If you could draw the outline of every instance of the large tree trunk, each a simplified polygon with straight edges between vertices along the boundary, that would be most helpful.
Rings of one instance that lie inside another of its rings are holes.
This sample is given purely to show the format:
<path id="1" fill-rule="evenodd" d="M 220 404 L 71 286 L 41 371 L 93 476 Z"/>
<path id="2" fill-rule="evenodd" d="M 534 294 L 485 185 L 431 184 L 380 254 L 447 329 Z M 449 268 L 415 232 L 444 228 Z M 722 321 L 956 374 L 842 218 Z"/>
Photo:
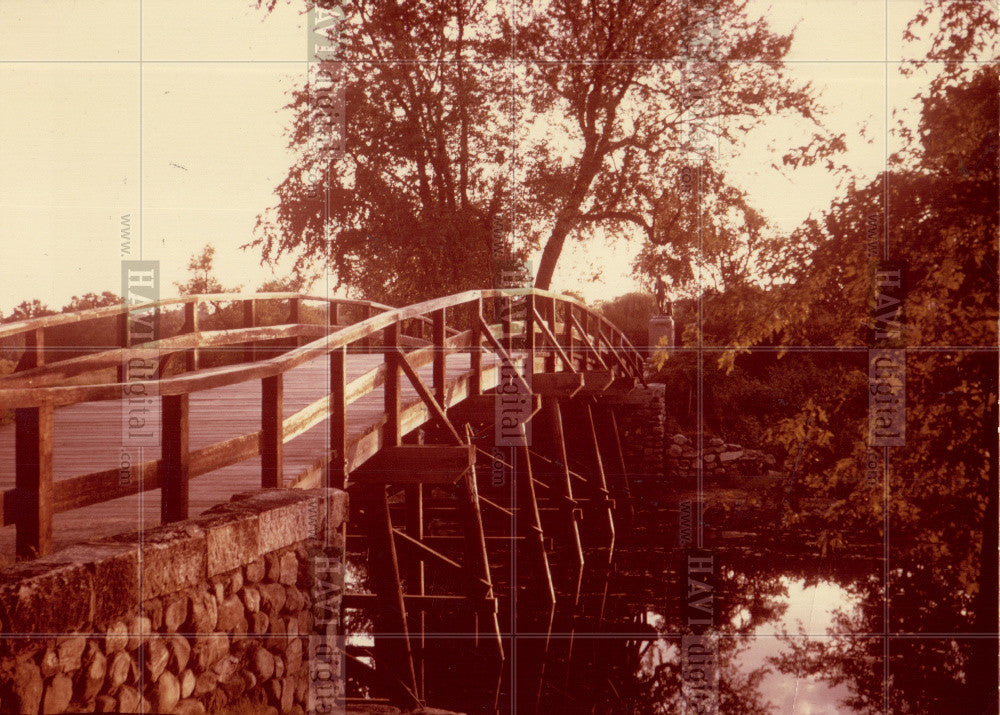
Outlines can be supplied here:
<path id="1" fill-rule="evenodd" d="M 538 289 L 549 290 L 556 266 L 568 234 L 574 227 L 585 197 L 603 162 L 603 154 L 599 154 L 589 145 L 584 150 L 581 166 L 574 188 L 559 213 L 554 227 L 544 246 L 535 284 Z"/>

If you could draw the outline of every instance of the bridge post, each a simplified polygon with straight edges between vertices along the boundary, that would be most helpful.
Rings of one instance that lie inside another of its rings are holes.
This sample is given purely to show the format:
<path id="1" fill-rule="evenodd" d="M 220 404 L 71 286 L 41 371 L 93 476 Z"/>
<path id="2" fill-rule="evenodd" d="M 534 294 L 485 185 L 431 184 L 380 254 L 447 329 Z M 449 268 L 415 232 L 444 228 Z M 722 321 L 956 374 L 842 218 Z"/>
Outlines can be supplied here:
<path id="1" fill-rule="evenodd" d="M 184 308 L 185 314 L 185 325 L 190 333 L 196 336 L 199 331 L 199 302 L 196 297 L 190 302 L 185 304 Z M 199 369 L 199 349 L 196 345 L 186 352 L 186 371 L 195 371 Z"/>
<path id="2" fill-rule="evenodd" d="M 283 488 L 283 374 L 279 374 L 262 379 L 261 424 L 262 424 L 260 449 L 261 459 L 261 488 Z"/>
<path id="3" fill-rule="evenodd" d="M 299 324 L 301 321 L 301 298 L 297 297 L 289 299 L 289 313 L 288 322 L 291 324 Z M 292 345 L 296 348 L 302 344 L 302 337 L 296 337 Z"/>
<path id="4" fill-rule="evenodd" d="M 366 336 L 359 341 L 359 343 L 362 348 L 364 353 L 371 353 L 372 343 L 370 336 Z M 375 309 L 370 305 L 366 305 L 363 309 L 361 319 L 363 321 L 375 315 Z"/>
<path id="5" fill-rule="evenodd" d="M 243 327 L 248 328 L 252 328 L 256 326 L 256 300 L 248 299 L 243 302 L 244 315 L 243 316 Z M 244 362 L 252 362 L 256 360 L 256 344 L 250 341 L 245 348 L 244 357 Z"/>
<path id="6" fill-rule="evenodd" d="M 483 316 L 481 296 L 470 303 L 471 321 L 471 341 L 470 364 L 472 372 L 469 389 L 470 396 L 482 394 L 482 355 L 481 350 L 482 338 L 480 322 Z"/>
<path id="7" fill-rule="evenodd" d="M 625 499 L 624 503 L 616 502 L 617 512 L 622 518 L 625 533 L 630 532 L 634 514 L 631 499 L 631 490 L 620 439 L 614 406 L 598 403 L 592 409 L 598 448 L 609 484 L 609 488 L 615 497 Z"/>
<path id="8" fill-rule="evenodd" d="M 569 443 L 573 453 L 585 466 L 585 476 L 588 482 L 590 519 L 592 523 L 600 524 L 598 532 L 602 538 L 602 547 L 613 551 L 615 536 L 614 519 L 612 505 L 610 501 L 589 398 L 571 400 L 560 407 L 562 412 L 568 416 L 569 431 L 573 436 Z"/>
<path id="9" fill-rule="evenodd" d="M 564 331 L 564 337 L 565 345 L 563 346 L 571 365 L 573 365 L 575 356 L 574 349 L 574 329 L 573 320 L 574 306 L 570 303 L 566 303 L 565 308 Z"/>
<path id="10" fill-rule="evenodd" d="M 332 349 L 330 356 L 330 419 L 329 423 L 331 456 L 328 483 L 324 486 L 345 489 L 347 478 L 346 443 L 346 345 Z"/>
<path id="11" fill-rule="evenodd" d="M 526 306 L 525 315 L 525 342 L 526 362 L 528 377 L 528 384 L 531 385 L 531 379 L 535 370 L 534 364 L 535 348 L 535 323 L 536 303 L 535 296 L 533 293 L 525 296 L 525 302 Z"/>
<path id="12" fill-rule="evenodd" d="M 399 699 L 413 700 L 418 692 L 399 572 L 399 567 L 385 485 L 377 482 L 366 487 L 364 503 L 366 508 L 365 518 L 368 528 L 369 568 L 377 600 L 373 632 L 376 660 L 376 672 L 389 690 Z"/>
<path id="13" fill-rule="evenodd" d="M 432 312 L 432 326 L 434 351 L 432 371 L 435 400 L 446 410 L 446 364 L 447 356 L 445 348 L 447 315 L 445 308 Z"/>
<path id="14" fill-rule="evenodd" d="M 386 423 L 384 429 L 383 444 L 393 446 L 400 446 L 402 438 L 400 420 L 401 398 L 400 369 L 397 353 L 399 346 L 400 326 L 398 322 L 394 322 L 383 330 L 383 337 L 384 359 L 386 366 L 386 374 L 384 386 L 384 403 L 386 415 Z"/>
<path id="15" fill-rule="evenodd" d="M 124 351 L 131 347 L 130 314 L 127 304 L 118 315 L 116 321 L 118 344 Z M 117 382 L 122 383 L 128 379 L 125 356 L 123 355 L 116 368 Z"/>
<path id="16" fill-rule="evenodd" d="M 25 342 L 24 351 L 17 366 L 17 371 L 26 370 L 45 366 L 45 327 L 38 327 L 33 330 L 30 330 L 25 333 Z"/>
<path id="17" fill-rule="evenodd" d="M 556 302 L 555 298 L 545 298 L 542 303 L 543 317 L 549 328 L 549 332 L 553 335 L 557 334 Z M 555 349 L 546 350 L 544 371 L 551 373 L 556 372 L 556 362 L 557 358 Z"/>
<path id="18" fill-rule="evenodd" d="M 189 510 L 188 486 L 189 476 L 189 395 L 185 394 L 162 396 L 161 483 L 161 522 L 166 523 L 187 519 Z"/>
<path id="19" fill-rule="evenodd" d="M 573 594 L 572 601 L 574 608 L 577 603 L 585 561 L 577 516 L 577 510 L 570 473 L 568 467 L 563 428 L 558 399 L 553 396 L 543 395 L 541 399 L 541 410 L 534 420 L 533 436 L 534 444 L 533 452 L 548 458 L 551 464 L 539 469 L 534 469 L 533 473 L 547 472 L 552 474 L 552 480 L 549 484 L 559 509 L 559 519 L 568 537 L 574 572 L 573 582 L 568 585 L 566 590 Z"/>
<path id="20" fill-rule="evenodd" d="M 335 299 L 331 299 L 328 304 L 328 326 L 333 326 L 340 325 L 341 318 L 340 303 Z"/>
<path id="21" fill-rule="evenodd" d="M 17 559 L 30 559 L 50 553 L 52 548 L 53 487 L 52 482 L 53 407 L 49 404 L 36 407 L 15 409 L 15 480 L 17 503 L 15 547 Z"/>

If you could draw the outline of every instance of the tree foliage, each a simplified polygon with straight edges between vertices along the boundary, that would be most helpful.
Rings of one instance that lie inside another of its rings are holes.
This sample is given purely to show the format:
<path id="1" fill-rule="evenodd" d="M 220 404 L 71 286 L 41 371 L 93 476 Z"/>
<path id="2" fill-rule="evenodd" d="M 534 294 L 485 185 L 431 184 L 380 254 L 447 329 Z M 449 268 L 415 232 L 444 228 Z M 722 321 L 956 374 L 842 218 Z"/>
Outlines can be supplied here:
<path id="1" fill-rule="evenodd" d="M 790 148 L 783 161 L 793 165 L 815 162 L 842 148 L 842 140 L 821 128 L 813 90 L 788 78 L 781 63 L 792 37 L 773 33 L 764 19 L 751 16 L 746 0 L 552 2 L 537 7 L 519 6 L 520 24 L 511 23 L 508 7 L 475 0 L 427 0 L 402 6 L 391 0 L 351 0 L 341 5 L 347 18 L 336 29 L 341 59 L 319 62 L 313 84 L 293 94 L 295 117 L 289 141 L 300 157 L 278 188 L 279 204 L 260 216 L 253 245 L 267 262 L 287 254 L 295 256 L 297 269 L 328 265 L 341 283 L 370 298 L 400 303 L 492 283 L 496 256 L 541 250 L 536 286 L 549 288 L 567 238 L 643 238 L 689 253 L 687 223 L 698 219 L 673 203 L 690 164 L 771 117 L 794 114 L 816 123 L 815 136 L 805 147 Z M 342 88 L 347 110 L 345 153 L 334 152 L 317 103 L 317 86 Z M 707 174 L 700 190 L 736 214 L 746 207 L 719 174 Z"/>

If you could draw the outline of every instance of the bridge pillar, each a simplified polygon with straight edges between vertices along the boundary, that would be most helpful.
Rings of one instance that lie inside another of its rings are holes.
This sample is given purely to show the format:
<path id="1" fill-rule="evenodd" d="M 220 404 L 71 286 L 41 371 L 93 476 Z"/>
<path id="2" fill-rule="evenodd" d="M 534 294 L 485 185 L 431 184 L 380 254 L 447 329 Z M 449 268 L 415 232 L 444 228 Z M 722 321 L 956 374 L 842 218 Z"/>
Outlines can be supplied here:
<path id="1" fill-rule="evenodd" d="M 50 404 L 39 407 L 19 408 L 15 410 L 15 434 L 17 507 L 15 545 L 17 559 L 29 559 L 48 554 L 52 548 L 53 491 L 52 478 L 53 409 Z"/>

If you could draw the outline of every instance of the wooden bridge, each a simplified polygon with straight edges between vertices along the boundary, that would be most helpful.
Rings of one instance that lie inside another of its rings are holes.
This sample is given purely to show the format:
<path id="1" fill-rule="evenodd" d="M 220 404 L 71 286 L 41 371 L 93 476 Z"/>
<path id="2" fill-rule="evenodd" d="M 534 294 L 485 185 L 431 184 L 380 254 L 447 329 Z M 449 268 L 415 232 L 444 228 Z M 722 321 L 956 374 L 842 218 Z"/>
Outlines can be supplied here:
<path id="1" fill-rule="evenodd" d="M 643 359 L 621 332 L 598 313 L 568 297 L 531 289 L 472 291 L 401 308 L 290 293 L 202 295 L 64 314 L 0 326 L 0 340 L 18 360 L 16 370 L 0 379 L 0 411 L 13 410 L 13 424 L 0 428 L 0 547 L 8 558 L 28 559 L 82 539 L 181 520 L 253 487 L 337 487 L 350 491 L 352 512 L 345 545 L 353 560 L 343 606 L 356 636 L 348 642 L 349 674 L 366 693 L 410 706 L 425 700 L 445 705 L 459 682 L 470 692 L 454 700 L 489 711 L 503 701 L 536 707 L 554 623 L 568 633 L 584 615 L 599 628 L 617 526 L 627 525 L 629 486 L 615 415 L 622 398 L 642 381 Z M 95 336 L 86 347 L 65 338 L 71 332 Z"/>

